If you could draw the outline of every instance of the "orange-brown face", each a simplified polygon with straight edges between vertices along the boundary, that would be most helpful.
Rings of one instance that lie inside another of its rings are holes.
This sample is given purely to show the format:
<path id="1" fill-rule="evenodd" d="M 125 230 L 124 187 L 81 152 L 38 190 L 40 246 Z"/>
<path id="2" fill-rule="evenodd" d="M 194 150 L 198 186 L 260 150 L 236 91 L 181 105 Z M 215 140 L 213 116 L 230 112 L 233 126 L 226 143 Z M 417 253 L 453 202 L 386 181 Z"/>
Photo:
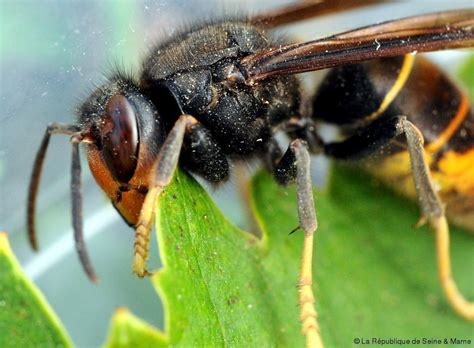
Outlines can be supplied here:
<path id="1" fill-rule="evenodd" d="M 158 115 L 150 101 L 137 90 L 134 85 L 119 81 L 97 90 L 83 106 L 81 110 L 81 119 L 86 136 L 87 157 L 90 169 L 97 183 L 111 200 L 114 205 L 129 225 L 136 225 L 152 176 L 153 167 L 163 136 L 158 120 Z"/>
<path id="2" fill-rule="evenodd" d="M 112 175 L 108 167 L 104 161 L 101 152 L 93 145 L 88 145 L 87 151 L 89 167 L 96 181 L 109 198 L 125 220 L 131 225 L 135 225 L 137 221 L 146 193 L 148 186 L 149 175 L 151 170 L 150 166 L 139 165 L 129 184 L 137 188 L 132 188 L 128 191 L 121 193 L 121 199 L 119 202 L 117 199 L 120 189 L 121 183 L 116 180 Z"/>

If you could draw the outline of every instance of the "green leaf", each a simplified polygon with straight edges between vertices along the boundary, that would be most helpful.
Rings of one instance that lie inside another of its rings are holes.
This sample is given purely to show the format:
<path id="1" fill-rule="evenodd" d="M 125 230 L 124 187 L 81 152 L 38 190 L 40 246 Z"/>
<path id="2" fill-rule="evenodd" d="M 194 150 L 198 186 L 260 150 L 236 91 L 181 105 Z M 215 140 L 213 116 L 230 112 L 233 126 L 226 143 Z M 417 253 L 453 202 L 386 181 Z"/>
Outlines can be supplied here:
<path id="1" fill-rule="evenodd" d="M 233 346 L 292 345 L 303 345 L 303 339 L 299 328 L 296 284 L 298 275 L 299 251 L 302 241 L 302 235 L 288 236 L 289 229 L 280 229 L 270 236 L 265 233 L 262 242 L 254 236 L 239 230 L 226 220 L 202 188 L 186 174 L 179 172 L 160 200 L 157 225 L 159 229 L 159 246 L 164 267 L 154 280 L 164 300 L 166 311 L 165 325 L 170 344 L 182 346 Z"/>
<path id="2" fill-rule="evenodd" d="M 159 245 L 164 266 L 154 280 L 165 304 L 166 312 L 165 328 L 168 344 L 182 346 L 228 345 L 233 346 L 301 346 L 305 343 L 300 331 L 296 288 L 302 244 L 302 233 L 288 234 L 297 224 L 295 188 L 279 188 L 270 175 L 261 172 L 253 179 L 252 204 L 263 233 L 262 240 L 239 230 L 226 221 L 204 190 L 189 175 L 179 172 L 162 197 L 158 214 Z M 356 337 L 405 338 L 451 338 L 474 339 L 473 327 L 455 315 L 447 304 L 438 284 L 436 272 L 433 239 L 427 229 L 414 230 L 413 226 L 419 216 L 416 204 L 394 197 L 391 192 L 372 184 L 365 173 L 337 166 L 333 172 L 330 190 L 316 195 L 320 227 L 317 232 L 315 256 L 315 287 L 323 339 L 328 347 L 349 346 Z M 474 297 L 473 253 L 474 244 L 470 235 L 453 228 L 451 248 L 455 275 L 463 292 L 470 298 Z"/>
<path id="3" fill-rule="evenodd" d="M 471 102 L 474 102 L 474 54 L 470 54 L 468 59 L 464 62 L 458 74 L 461 79 L 465 85 L 467 90 L 468 95 Z"/>
<path id="4" fill-rule="evenodd" d="M 139 348 L 165 346 L 166 341 L 162 334 L 156 329 L 133 315 L 126 308 L 118 308 L 114 315 L 109 330 L 109 335 L 104 347 L 109 348 L 126 348 L 130 347 Z"/>
<path id="5" fill-rule="evenodd" d="M 71 341 L 59 320 L 39 290 L 25 275 L 10 248 L 6 233 L 0 231 L 0 347 L 4 348 L 9 347 L 72 347 Z"/>
<path id="6" fill-rule="evenodd" d="M 471 323 L 466 322 L 453 313 L 442 293 L 437 278 L 433 235 L 427 228 L 417 230 L 412 227 L 419 217 L 418 207 L 414 203 L 394 196 L 391 191 L 379 186 L 364 172 L 336 165 L 333 170 L 329 191 L 315 195 L 319 224 L 316 240 L 314 274 L 322 337 L 328 347 L 350 346 L 355 338 L 445 338 L 456 337 L 474 340 L 474 331 Z M 289 197 L 273 183 L 268 175 L 261 174 L 256 178 L 255 187 L 259 214 L 270 231 L 287 230 L 293 227 L 295 219 L 294 193 Z M 470 234 L 452 227 L 451 251 L 452 250 L 454 274 L 461 289 L 468 298 L 474 298 L 474 242 Z"/>

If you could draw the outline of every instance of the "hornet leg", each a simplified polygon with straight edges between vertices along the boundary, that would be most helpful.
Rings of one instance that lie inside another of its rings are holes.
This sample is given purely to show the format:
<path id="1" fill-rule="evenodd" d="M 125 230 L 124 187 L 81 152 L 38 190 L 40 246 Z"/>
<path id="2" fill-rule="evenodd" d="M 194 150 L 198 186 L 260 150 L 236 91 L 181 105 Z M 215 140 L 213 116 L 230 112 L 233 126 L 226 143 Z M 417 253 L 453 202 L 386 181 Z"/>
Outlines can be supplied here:
<path id="1" fill-rule="evenodd" d="M 149 245 L 151 230 L 154 219 L 155 203 L 162 191 L 171 181 L 174 173 L 177 166 L 186 130 L 198 122 L 194 117 L 187 115 L 182 115 L 178 119 L 168 135 L 161 148 L 155 163 L 150 186 L 142 207 L 136 227 L 134 247 L 133 272 L 140 277 L 148 276 L 152 274 L 146 269 L 146 262 L 148 258 L 149 250 Z"/>
<path id="2" fill-rule="evenodd" d="M 314 233 L 317 228 L 317 219 L 314 205 L 312 185 L 310 173 L 310 155 L 307 143 L 300 139 L 295 139 L 290 144 L 288 149 L 281 159 L 276 164 L 274 160 L 280 149 L 274 143 L 269 154 L 269 162 L 273 162 L 274 173 L 277 179 L 281 184 L 285 184 L 296 179 L 297 193 L 297 201 L 299 221 L 299 226 L 304 232 L 304 240 L 299 281 L 299 290 L 300 318 L 302 322 L 302 330 L 306 338 L 306 343 L 308 347 L 323 347 L 320 331 L 317 318 L 317 313 L 314 305 L 315 300 L 312 288 L 312 268 Z"/>
<path id="3" fill-rule="evenodd" d="M 351 137 L 342 142 L 325 144 L 325 153 L 334 158 L 351 160 L 363 158 L 375 152 L 387 144 L 395 137 L 404 134 L 410 157 L 412 172 L 419 200 L 422 216 L 418 225 L 428 222 L 435 233 L 436 239 L 437 263 L 439 280 L 449 303 L 456 313 L 467 320 L 474 321 L 474 303 L 467 301 L 459 291 L 452 275 L 449 248 L 449 227 L 446 219 L 443 205 L 437 194 L 432 181 L 425 153 L 423 136 L 416 126 L 410 122 L 403 115 L 395 118 L 375 121 L 362 133 Z"/>

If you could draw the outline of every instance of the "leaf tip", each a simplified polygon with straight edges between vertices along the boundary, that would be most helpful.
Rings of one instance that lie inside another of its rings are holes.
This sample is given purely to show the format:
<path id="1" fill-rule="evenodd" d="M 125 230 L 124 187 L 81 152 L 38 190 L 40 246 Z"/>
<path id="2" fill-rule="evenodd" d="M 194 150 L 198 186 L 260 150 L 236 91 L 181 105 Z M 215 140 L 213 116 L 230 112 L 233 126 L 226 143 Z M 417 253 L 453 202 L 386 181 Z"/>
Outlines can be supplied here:
<path id="1" fill-rule="evenodd" d="M 121 306 L 116 309 L 113 315 L 113 320 L 116 321 L 122 321 L 126 320 L 127 317 L 130 316 L 130 312 L 128 309 L 128 308 Z"/>
<path id="2" fill-rule="evenodd" d="M 8 239 L 8 233 L 4 231 L 0 231 L 0 253 L 3 254 L 11 254 L 11 248 Z"/>
<path id="3" fill-rule="evenodd" d="M 167 336 L 161 331 L 142 319 L 136 316 L 126 307 L 118 307 L 112 316 L 109 328 L 109 333 L 106 342 L 104 343 L 104 347 L 114 348 L 123 347 L 165 347 L 169 345 Z"/>

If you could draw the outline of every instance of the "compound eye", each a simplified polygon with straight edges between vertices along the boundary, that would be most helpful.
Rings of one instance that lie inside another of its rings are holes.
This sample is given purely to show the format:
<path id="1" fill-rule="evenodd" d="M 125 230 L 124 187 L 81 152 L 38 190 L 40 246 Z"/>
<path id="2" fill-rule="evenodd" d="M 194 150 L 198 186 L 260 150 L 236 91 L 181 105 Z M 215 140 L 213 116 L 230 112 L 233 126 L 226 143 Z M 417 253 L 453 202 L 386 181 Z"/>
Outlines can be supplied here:
<path id="1" fill-rule="evenodd" d="M 137 161 L 139 144 L 138 127 L 135 112 L 125 96 L 121 95 L 114 95 L 109 100 L 106 106 L 105 113 L 102 118 L 102 123 L 100 129 L 101 138 L 103 147 L 102 148 L 103 157 L 112 174 L 119 182 L 126 183 L 131 179 L 137 166 Z"/>

